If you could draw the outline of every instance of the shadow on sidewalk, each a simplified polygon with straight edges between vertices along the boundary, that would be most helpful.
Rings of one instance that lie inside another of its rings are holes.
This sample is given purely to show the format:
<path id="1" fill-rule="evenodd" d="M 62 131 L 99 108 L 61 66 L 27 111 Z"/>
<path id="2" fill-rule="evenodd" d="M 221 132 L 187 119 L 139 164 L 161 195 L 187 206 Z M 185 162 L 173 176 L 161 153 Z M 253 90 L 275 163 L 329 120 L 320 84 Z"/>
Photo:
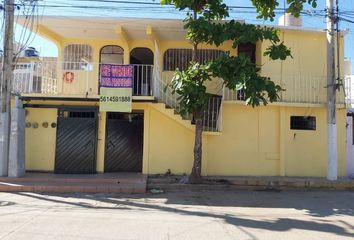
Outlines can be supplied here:
<path id="1" fill-rule="evenodd" d="M 349 232 L 344 228 L 335 224 L 331 221 L 321 220 L 314 221 L 280 217 L 275 220 L 255 220 L 237 216 L 237 214 L 232 214 L 214 211 L 198 211 L 198 206 L 245 208 L 272 208 L 277 209 L 281 208 L 290 209 L 305 210 L 309 216 L 316 217 L 321 217 L 339 215 L 354 216 L 354 202 L 349 200 L 354 193 L 350 192 L 329 192 L 311 191 L 303 192 L 299 191 L 293 192 L 282 192 L 278 193 L 247 191 L 240 190 L 231 192 L 219 191 L 187 192 L 170 193 L 154 195 L 150 194 L 121 195 L 113 194 L 50 194 L 28 193 L 12 193 L 14 194 L 64 205 L 92 209 L 103 209 L 128 211 L 132 210 L 144 212 L 151 211 L 158 211 L 190 216 L 206 217 L 222 220 L 234 226 L 282 232 L 288 231 L 292 229 L 299 229 L 337 234 L 343 236 L 353 237 L 353 232 Z M 350 223 L 343 221 L 341 223 L 350 229 L 354 229 Z M 98 202 L 98 204 L 90 203 L 90 199 Z M 163 201 L 157 202 L 162 199 Z"/>

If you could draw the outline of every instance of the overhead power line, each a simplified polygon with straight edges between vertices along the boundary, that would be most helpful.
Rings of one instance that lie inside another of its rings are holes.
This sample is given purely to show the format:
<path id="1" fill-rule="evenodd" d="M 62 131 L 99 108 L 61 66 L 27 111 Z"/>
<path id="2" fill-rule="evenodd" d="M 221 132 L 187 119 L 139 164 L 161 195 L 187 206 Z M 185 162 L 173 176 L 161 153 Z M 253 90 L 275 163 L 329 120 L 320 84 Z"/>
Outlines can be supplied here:
<path id="1" fill-rule="evenodd" d="M 158 6 L 159 4 L 161 7 L 161 4 L 157 2 L 145 2 L 135 1 L 131 1 L 109 0 L 73 0 L 73 2 L 89 2 L 106 3 L 120 3 L 129 4 L 146 5 L 154 5 Z M 171 4 L 167 4 L 171 6 L 173 5 Z"/>
<path id="2" fill-rule="evenodd" d="M 75 12 L 75 8 L 77 11 L 84 10 L 90 10 L 109 11 L 114 10 L 126 12 L 137 11 L 141 10 L 145 13 L 150 12 L 155 14 L 160 13 L 173 14 L 178 15 L 175 11 L 173 5 L 162 5 L 158 2 L 144 2 L 140 1 L 118 0 L 74 0 L 70 1 L 66 1 L 56 2 L 54 1 L 50 4 L 41 4 L 37 2 L 37 7 L 45 9 L 52 9 L 51 11 L 64 9 L 67 11 Z M 257 14 L 256 9 L 255 11 L 254 7 L 249 6 L 229 5 L 229 11 L 231 16 L 235 14 Z M 327 13 L 325 9 L 309 9 L 301 11 L 301 14 L 306 17 L 325 17 Z M 346 10 L 345 11 L 339 12 L 341 16 L 339 20 L 350 23 L 354 22 L 348 18 L 354 17 L 354 11 Z M 275 14 L 284 14 L 285 8 L 275 8 Z M 259 19 L 254 19 L 259 21 L 263 21 L 265 20 Z M 83 5 L 86 1 L 87 5 Z M 15 4 L 18 6 L 20 4 Z M 186 10 L 182 12 L 186 12 Z"/>
<path id="3" fill-rule="evenodd" d="M 344 22 L 354 23 L 354 21 L 352 20 L 347 19 L 343 17 L 339 17 L 339 20 L 346 21 Z"/>
<path id="4" fill-rule="evenodd" d="M 112 9 L 112 7 L 116 7 L 116 6 L 124 4 L 137 5 L 150 5 L 150 9 L 155 7 L 160 8 L 173 8 L 175 7 L 171 4 L 166 5 L 162 5 L 158 2 L 147 2 L 135 1 L 113 0 L 72 0 L 71 3 L 61 2 L 55 2 L 55 4 L 38 4 L 38 7 L 62 8 L 69 8 L 92 9 L 97 9 L 108 8 Z M 250 9 L 255 11 L 254 7 L 249 6 L 229 5 L 228 6 L 230 10 L 239 9 Z M 72 2 L 79 2 L 82 4 L 83 2 L 87 2 L 103 4 L 104 5 L 73 5 Z M 315 13 L 320 12 L 324 12 L 324 10 L 319 10 L 309 9 L 307 10 L 302 11 L 305 12 L 310 12 Z M 276 8 L 275 11 L 283 11 L 286 9 L 284 8 Z M 124 8 L 129 8 L 132 6 L 124 6 Z M 112 3 L 109 6 L 108 3 Z M 146 10 L 146 8 L 143 9 Z"/>

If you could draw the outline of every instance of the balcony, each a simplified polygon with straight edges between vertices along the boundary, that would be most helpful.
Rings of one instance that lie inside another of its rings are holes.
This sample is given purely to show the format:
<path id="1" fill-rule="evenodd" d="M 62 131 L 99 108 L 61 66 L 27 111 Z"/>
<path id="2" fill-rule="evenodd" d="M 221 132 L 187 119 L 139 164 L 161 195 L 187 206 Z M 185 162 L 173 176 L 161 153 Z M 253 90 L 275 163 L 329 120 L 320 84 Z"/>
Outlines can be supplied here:
<path id="1" fill-rule="evenodd" d="M 99 74 L 100 64 L 90 63 L 86 63 L 47 61 L 37 61 L 39 62 L 19 63 L 15 66 L 13 86 L 13 93 L 24 96 L 54 97 L 87 98 L 99 98 Z M 281 85 L 285 91 L 280 92 L 278 102 L 288 104 L 326 104 L 327 100 L 326 93 L 326 76 L 306 76 L 300 75 L 296 76 L 286 75 L 280 76 L 272 76 L 272 80 Z M 176 96 L 171 96 L 163 91 L 164 87 L 170 80 L 173 74 L 171 71 L 164 71 L 159 74 L 154 65 L 133 65 L 134 70 L 133 93 L 133 99 L 150 100 L 157 99 L 169 105 L 176 105 Z M 224 101 L 243 101 L 242 93 L 222 88 L 222 82 L 219 78 L 207 86 L 208 91 L 215 95 L 222 96 Z M 354 104 L 351 88 L 353 76 L 345 79 L 343 88 L 341 88 L 337 95 L 337 104 Z M 174 99 L 174 104 L 169 103 L 170 99 Z"/>
<path id="2" fill-rule="evenodd" d="M 19 63 L 15 66 L 14 73 L 14 79 L 12 87 L 12 93 L 26 97 L 55 98 L 76 98 L 80 99 L 84 98 L 95 99 L 99 99 L 99 76 L 100 64 L 48 61 L 40 61 L 42 62 Z M 171 90 L 167 87 L 173 75 L 173 71 L 167 71 L 159 72 L 158 67 L 151 65 L 133 65 L 134 74 L 133 83 L 133 100 L 157 101 L 165 104 L 165 108 L 173 108 L 176 115 L 180 112 L 180 107 L 178 101 L 179 96 L 176 94 L 172 94 Z M 281 85 L 285 91 L 279 92 L 280 100 L 275 104 L 298 105 L 305 106 L 309 104 L 316 105 L 322 105 L 326 104 L 326 76 L 290 76 L 282 75 L 281 77 L 272 76 L 272 80 Z M 220 132 L 222 128 L 222 110 L 223 106 L 222 102 L 238 102 L 243 105 L 244 97 L 241 91 L 233 91 L 223 87 L 222 79 L 216 79 L 206 84 L 207 90 L 211 94 L 207 108 L 204 112 L 203 125 L 205 131 L 212 132 Z M 348 107 L 352 106 L 354 97 L 351 90 L 353 76 L 345 79 L 343 88 L 337 95 L 337 103 Z M 193 122 L 192 116 L 183 116 L 183 119 Z"/>
<path id="3" fill-rule="evenodd" d="M 14 78 L 12 86 L 12 92 L 17 95 L 28 96 L 56 97 L 89 98 L 98 98 L 99 94 L 99 72 L 100 64 L 71 62 L 40 62 L 20 63 L 16 64 L 14 71 Z M 153 89 L 154 69 L 153 65 L 133 65 L 134 72 L 133 85 L 133 97 L 140 99 L 152 99 L 153 95 Z"/>

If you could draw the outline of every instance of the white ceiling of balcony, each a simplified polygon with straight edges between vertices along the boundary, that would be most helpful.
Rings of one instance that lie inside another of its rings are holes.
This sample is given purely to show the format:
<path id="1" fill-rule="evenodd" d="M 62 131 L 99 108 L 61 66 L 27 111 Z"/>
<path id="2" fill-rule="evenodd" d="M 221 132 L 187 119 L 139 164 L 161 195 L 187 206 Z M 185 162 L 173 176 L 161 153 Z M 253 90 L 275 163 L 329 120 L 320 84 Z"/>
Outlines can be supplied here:
<path id="1" fill-rule="evenodd" d="M 38 24 L 44 27 L 63 38 L 75 38 L 98 39 L 116 39 L 118 36 L 116 32 L 117 27 L 121 26 L 130 39 L 147 39 L 146 30 L 148 26 L 152 27 L 154 33 L 160 38 L 164 40 L 174 40 L 185 39 L 185 32 L 181 20 L 150 19 L 128 18 L 102 18 L 75 17 L 53 16 L 44 16 L 39 19 Z M 17 21 L 17 24 L 24 25 L 25 19 L 20 17 Z"/>
<path id="2" fill-rule="evenodd" d="M 37 24 L 44 27 L 51 32 L 63 39 L 70 39 L 74 38 L 87 39 L 116 39 L 119 37 L 116 32 L 117 27 L 122 27 L 129 39 L 146 39 L 149 37 L 146 33 L 147 28 L 149 25 L 160 40 L 184 40 L 186 32 L 183 28 L 183 24 L 181 20 L 162 19 L 126 18 L 86 17 L 64 16 L 42 16 L 37 18 L 38 19 Z M 277 28 L 299 31 L 324 31 L 321 29 L 308 29 L 301 27 L 285 27 L 277 26 Z M 17 18 L 17 23 L 24 26 L 26 21 L 24 17 Z"/>

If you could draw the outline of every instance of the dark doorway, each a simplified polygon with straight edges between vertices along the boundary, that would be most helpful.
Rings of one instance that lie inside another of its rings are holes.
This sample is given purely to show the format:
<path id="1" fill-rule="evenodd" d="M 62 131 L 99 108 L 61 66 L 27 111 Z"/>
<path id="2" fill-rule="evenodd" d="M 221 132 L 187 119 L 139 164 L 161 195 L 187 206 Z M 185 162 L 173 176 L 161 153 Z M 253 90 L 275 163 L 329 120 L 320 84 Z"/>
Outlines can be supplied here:
<path id="1" fill-rule="evenodd" d="M 146 48 L 134 48 L 130 54 L 130 64 L 134 65 L 133 95 L 138 96 L 151 96 L 151 87 L 153 76 L 153 71 L 154 57 L 153 53 L 150 49 Z"/>
<path id="2" fill-rule="evenodd" d="M 143 127 L 144 123 L 143 121 L 144 117 L 143 113 L 113 113 L 107 112 L 106 129 L 106 145 L 104 169 L 105 172 L 142 172 L 143 146 Z"/>
<path id="3" fill-rule="evenodd" d="M 130 56 L 130 63 L 133 64 L 142 64 L 153 65 L 154 58 L 153 53 L 149 48 L 135 48 L 131 51 Z"/>
<path id="4" fill-rule="evenodd" d="M 256 44 L 252 43 L 240 43 L 237 48 L 238 54 L 239 55 L 243 55 L 249 58 L 252 63 L 255 64 L 256 64 Z M 236 99 L 244 101 L 245 99 L 245 93 L 244 89 L 240 89 L 242 90 L 237 90 L 237 94 Z"/>
<path id="5" fill-rule="evenodd" d="M 97 108 L 93 109 L 85 109 L 81 110 L 73 109 L 59 109 L 58 113 L 57 124 L 56 152 L 55 165 L 55 173 L 68 174 L 91 174 L 96 172 L 95 166 L 96 161 L 97 117 Z"/>
<path id="6" fill-rule="evenodd" d="M 256 45 L 252 43 L 242 43 L 240 44 L 239 44 L 237 49 L 238 53 L 238 55 L 244 55 L 250 59 L 252 63 L 256 64 Z"/>

